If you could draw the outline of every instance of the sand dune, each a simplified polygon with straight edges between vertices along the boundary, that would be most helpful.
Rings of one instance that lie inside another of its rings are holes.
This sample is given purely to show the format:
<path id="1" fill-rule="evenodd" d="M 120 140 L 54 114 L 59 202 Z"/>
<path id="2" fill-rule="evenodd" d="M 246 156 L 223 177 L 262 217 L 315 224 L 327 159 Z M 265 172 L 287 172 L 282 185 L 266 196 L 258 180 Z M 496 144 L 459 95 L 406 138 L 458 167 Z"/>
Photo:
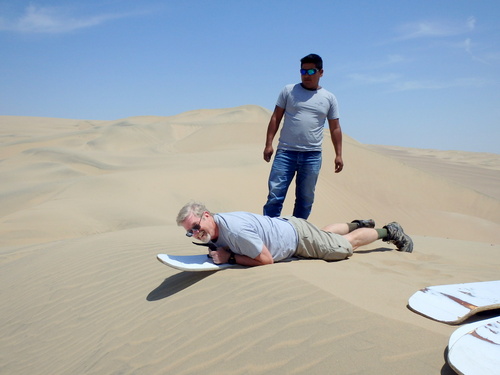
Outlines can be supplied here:
<path id="1" fill-rule="evenodd" d="M 249 269 L 237 268 L 215 273 L 181 273 L 156 262 L 156 253 L 193 254 L 200 252 L 174 223 L 179 208 L 190 199 L 202 200 L 215 212 L 244 210 L 261 213 L 267 192 L 267 181 L 270 165 L 261 160 L 269 111 L 253 105 L 227 109 L 193 111 L 169 117 L 142 116 L 112 121 L 96 121 L 0 116 L 0 197 L 1 311 L 2 328 L 0 374 L 234 374 L 453 374 L 444 359 L 447 341 L 455 327 L 433 322 L 406 309 L 408 296 L 428 285 L 491 280 L 500 278 L 500 238 L 499 155 L 395 148 L 363 145 L 348 136 L 349 128 L 344 128 L 344 172 L 333 174 L 333 150 L 326 134 L 324 161 L 311 221 L 319 225 L 371 217 L 380 225 L 397 219 L 414 238 L 415 250 L 412 254 L 399 253 L 382 241 L 362 249 L 347 261 L 331 263 L 320 261 L 296 261 Z M 292 202 L 288 199 L 284 214 L 290 214 Z"/>
<path id="2" fill-rule="evenodd" d="M 461 151 L 447 151 L 427 149 L 426 150 L 406 148 L 391 146 L 370 146 L 371 149 L 397 159 L 410 166 L 420 169 L 437 177 L 448 179 L 458 184 L 472 189 L 478 192 L 500 200 L 500 198 L 500 161 L 498 154 L 465 152 Z"/>

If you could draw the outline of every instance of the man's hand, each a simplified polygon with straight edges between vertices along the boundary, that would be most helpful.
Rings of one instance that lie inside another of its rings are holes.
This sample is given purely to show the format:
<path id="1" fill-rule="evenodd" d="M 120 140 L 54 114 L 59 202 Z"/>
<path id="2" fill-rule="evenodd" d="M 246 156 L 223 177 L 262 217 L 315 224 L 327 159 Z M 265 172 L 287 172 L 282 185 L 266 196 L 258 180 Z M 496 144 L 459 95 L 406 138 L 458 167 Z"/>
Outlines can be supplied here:
<path id="1" fill-rule="evenodd" d="M 209 252 L 210 256 L 215 264 L 221 264 L 228 263 L 231 253 L 222 247 L 218 247 L 217 250 L 210 250 Z"/>
<path id="2" fill-rule="evenodd" d="M 274 152 L 274 150 L 272 146 L 266 146 L 263 153 L 264 160 L 269 163 Z"/>
<path id="3" fill-rule="evenodd" d="M 273 140 L 278 130 L 280 124 L 285 112 L 285 109 L 277 106 L 276 105 L 267 128 L 266 137 L 265 147 L 263 155 L 266 162 L 269 162 L 274 152 L 272 145 Z"/>
<path id="4" fill-rule="evenodd" d="M 261 253 L 255 258 L 251 258 L 245 255 L 235 254 L 237 262 L 237 264 L 245 266 L 259 266 L 274 263 L 273 257 L 265 245 L 264 244 Z M 222 247 L 218 247 L 216 251 L 210 251 L 210 255 L 212 259 L 215 264 L 219 264 L 228 263 L 231 255 L 231 252 Z"/>
<path id="5" fill-rule="evenodd" d="M 335 173 L 338 173 L 342 171 L 344 165 L 343 160 L 341 156 L 337 156 L 335 159 Z"/>

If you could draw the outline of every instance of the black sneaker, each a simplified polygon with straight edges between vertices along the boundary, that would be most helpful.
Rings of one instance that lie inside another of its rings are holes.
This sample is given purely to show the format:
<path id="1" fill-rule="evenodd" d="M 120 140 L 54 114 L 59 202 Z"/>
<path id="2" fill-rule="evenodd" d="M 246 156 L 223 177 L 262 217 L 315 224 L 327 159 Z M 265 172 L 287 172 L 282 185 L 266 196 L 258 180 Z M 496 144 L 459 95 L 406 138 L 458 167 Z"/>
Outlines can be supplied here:
<path id="1" fill-rule="evenodd" d="M 366 220 L 355 220 L 351 222 L 354 223 L 358 224 L 358 229 L 361 228 L 373 228 L 375 227 L 375 223 L 373 219 L 370 219 Z"/>
<path id="2" fill-rule="evenodd" d="M 381 239 L 386 242 L 392 243 L 396 246 L 398 251 L 407 252 L 413 252 L 413 242 L 411 238 L 406 234 L 405 234 L 401 225 L 396 222 L 392 222 L 383 227 L 388 231 L 387 237 Z"/>

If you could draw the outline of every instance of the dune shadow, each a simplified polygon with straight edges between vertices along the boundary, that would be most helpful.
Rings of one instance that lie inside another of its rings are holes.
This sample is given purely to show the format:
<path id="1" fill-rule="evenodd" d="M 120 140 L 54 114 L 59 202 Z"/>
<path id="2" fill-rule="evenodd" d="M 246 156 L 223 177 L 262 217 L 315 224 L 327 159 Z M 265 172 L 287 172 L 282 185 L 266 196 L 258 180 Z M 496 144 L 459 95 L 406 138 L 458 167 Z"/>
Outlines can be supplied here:
<path id="1" fill-rule="evenodd" d="M 214 273 L 215 271 L 211 272 L 181 272 L 171 276 L 164 280 L 159 286 L 149 293 L 146 299 L 149 301 L 157 301 L 171 296 L 193 285 Z"/>

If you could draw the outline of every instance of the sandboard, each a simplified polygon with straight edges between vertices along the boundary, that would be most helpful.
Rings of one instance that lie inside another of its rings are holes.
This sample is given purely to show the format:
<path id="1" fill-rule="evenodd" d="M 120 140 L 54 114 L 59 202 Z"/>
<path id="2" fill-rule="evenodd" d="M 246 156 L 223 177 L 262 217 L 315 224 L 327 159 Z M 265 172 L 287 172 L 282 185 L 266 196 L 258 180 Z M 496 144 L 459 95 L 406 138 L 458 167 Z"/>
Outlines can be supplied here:
<path id="1" fill-rule="evenodd" d="M 187 255 L 185 256 L 179 255 L 157 254 L 157 259 L 162 263 L 173 268 L 184 271 L 196 272 L 209 271 L 217 271 L 228 268 L 237 266 L 237 264 L 217 264 L 213 263 L 212 259 L 205 254 L 197 255 Z"/>
<path id="2" fill-rule="evenodd" d="M 487 310 L 500 309 L 500 280 L 494 281 L 446 285 L 432 286 L 422 289 L 411 296 L 408 302 L 409 308 L 418 313 L 435 320 L 450 324 L 458 324 L 475 314 Z"/>
<path id="3" fill-rule="evenodd" d="M 451 335 L 448 346 L 448 362 L 453 369 L 459 374 L 470 375 L 477 375 L 500 374 L 500 317 L 480 321 L 465 325 L 459 328 Z"/>
<path id="4" fill-rule="evenodd" d="M 493 322 L 497 322 L 500 321 L 500 316 L 482 320 L 466 324 L 456 329 L 452 334 L 449 339 L 448 346 L 449 349 L 463 336 L 471 332 L 477 328 Z"/>

